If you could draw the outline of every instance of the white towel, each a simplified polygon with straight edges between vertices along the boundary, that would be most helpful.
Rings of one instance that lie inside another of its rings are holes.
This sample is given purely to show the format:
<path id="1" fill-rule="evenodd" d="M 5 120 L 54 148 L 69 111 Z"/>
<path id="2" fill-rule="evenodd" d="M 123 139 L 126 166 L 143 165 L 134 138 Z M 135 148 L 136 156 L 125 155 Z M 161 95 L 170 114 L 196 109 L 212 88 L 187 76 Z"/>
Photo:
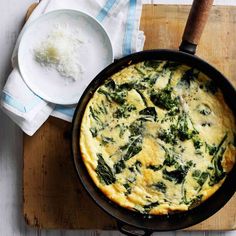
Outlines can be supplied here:
<path id="1" fill-rule="evenodd" d="M 39 97 L 28 88 L 21 77 L 18 69 L 17 60 L 17 52 L 22 33 L 29 23 L 36 19 L 41 15 L 48 12 L 59 9 L 69 9 L 80 10 L 89 14 L 96 18 L 105 28 L 111 40 L 115 59 L 143 49 L 145 37 L 143 32 L 139 30 L 140 20 L 142 8 L 142 0 L 42 0 L 29 18 L 18 38 L 12 57 L 12 65 L 14 69 L 9 76 L 1 94 L 1 107 L 17 125 L 19 125 L 24 132 L 29 135 L 33 135 L 38 129 L 47 119 L 51 115 L 62 119 L 71 122 L 73 115 L 76 106 L 63 106 L 49 103 Z"/>

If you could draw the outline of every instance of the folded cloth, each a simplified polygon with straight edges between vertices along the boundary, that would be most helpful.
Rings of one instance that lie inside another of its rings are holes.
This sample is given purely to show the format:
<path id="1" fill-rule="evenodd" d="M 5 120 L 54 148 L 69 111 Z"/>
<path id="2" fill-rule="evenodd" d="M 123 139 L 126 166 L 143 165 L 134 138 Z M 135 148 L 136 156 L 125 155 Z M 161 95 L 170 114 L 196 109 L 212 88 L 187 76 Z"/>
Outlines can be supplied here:
<path id="1" fill-rule="evenodd" d="M 142 8 L 142 0 L 42 0 L 32 14 L 26 23 L 17 40 L 12 57 L 12 65 L 14 69 L 9 76 L 1 94 L 1 107 L 16 124 L 19 125 L 24 132 L 29 135 L 33 135 L 37 130 L 47 119 L 51 115 L 62 119 L 71 122 L 76 106 L 63 106 L 50 103 L 44 100 L 32 92 L 25 84 L 19 72 L 17 60 L 17 53 L 20 40 L 24 30 L 27 28 L 29 23 L 36 19 L 41 15 L 48 12 L 59 9 L 68 9 L 79 10 L 89 14 L 96 18 L 105 28 L 111 40 L 115 59 L 143 49 L 145 37 L 143 32 L 139 30 L 140 20 Z M 89 80 L 86 82 L 89 84 Z"/>

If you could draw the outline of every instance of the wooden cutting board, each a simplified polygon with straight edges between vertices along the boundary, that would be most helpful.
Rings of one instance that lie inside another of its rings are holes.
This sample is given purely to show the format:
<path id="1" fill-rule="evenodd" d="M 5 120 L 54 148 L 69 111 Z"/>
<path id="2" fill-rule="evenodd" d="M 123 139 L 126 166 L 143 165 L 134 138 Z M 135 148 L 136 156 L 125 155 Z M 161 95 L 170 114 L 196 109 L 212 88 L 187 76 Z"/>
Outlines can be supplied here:
<path id="1" fill-rule="evenodd" d="M 23 211 L 26 222 L 31 226 L 43 228 L 84 229 L 101 229 L 105 230 L 116 229 L 116 224 L 114 220 L 97 207 L 87 195 L 78 180 L 71 156 L 70 143 L 70 134 L 71 124 L 55 118 L 50 118 L 32 138 L 24 134 L 24 151 L 23 155 L 24 159 L 23 184 Z M 236 64 L 236 7 L 224 7 L 214 6 L 209 20 L 200 43 L 197 54 L 215 66 L 227 76 L 236 86 L 236 72 L 235 68 Z M 145 5 L 142 12 L 141 29 L 145 32 L 146 38 L 145 49 L 160 48 L 178 48 L 183 30 L 189 10 L 189 6 L 151 5 Z M 236 229 L 236 194 L 227 205 L 216 214 L 207 220 L 199 224 L 187 229 L 188 230 L 231 230 Z"/>

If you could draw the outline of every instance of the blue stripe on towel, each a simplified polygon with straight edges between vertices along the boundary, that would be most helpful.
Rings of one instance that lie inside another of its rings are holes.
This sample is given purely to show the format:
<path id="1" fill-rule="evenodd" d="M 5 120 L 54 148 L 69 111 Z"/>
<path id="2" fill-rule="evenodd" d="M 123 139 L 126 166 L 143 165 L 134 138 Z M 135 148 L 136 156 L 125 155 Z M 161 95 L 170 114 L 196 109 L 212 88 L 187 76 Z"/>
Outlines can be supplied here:
<path id="1" fill-rule="evenodd" d="M 34 108 L 36 104 L 40 101 L 42 101 L 40 100 L 42 99 L 37 96 L 36 95 L 34 100 L 30 102 L 30 104 L 26 106 L 21 103 L 8 94 L 4 92 L 2 92 L 2 99 L 7 105 L 8 103 L 8 105 L 13 107 L 19 111 L 24 113 L 28 112 Z"/>
<path id="2" fill-rule="evenodd" d="M 123 56 L 128 55 L 132 53 L 132 35 L 134 28 L 135 18 L 136 8 L 137 0 L 130 0 L 129 3 L 129 8 L 127 20 L 126 26 L 124 39 L 123 44 Z"/>
<path id="3" fill-rule="evenodd" d="M 68 107 L 69 106 L 56 105 L 55 110 L 56 111 L 61 113 L 72 118 L 74 114 L 75 108 L 76 107 L 70 107 L 72 106 Z"/>
<path id="4" fill-rule="evenodd" d="M 110 10 L 113 6 L 115 4 L 116 0 L 107 0 L 103 8 L 101 9 L 96 18 L 99 22 L 102 22 L 107 15 Z"/>

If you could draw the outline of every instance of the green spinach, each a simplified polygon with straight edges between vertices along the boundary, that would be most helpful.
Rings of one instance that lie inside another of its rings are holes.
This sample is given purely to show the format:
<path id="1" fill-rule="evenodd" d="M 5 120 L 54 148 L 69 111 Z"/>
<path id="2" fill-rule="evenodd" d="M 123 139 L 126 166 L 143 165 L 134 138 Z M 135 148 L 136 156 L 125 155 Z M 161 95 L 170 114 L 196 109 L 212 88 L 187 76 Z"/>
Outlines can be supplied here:
<path id="1" fill-rule="evenodd" d="M 159 67 L 163 62 L 164 61 L 158 60 L 148 60 L 150 61 L 145 61 L 144 63 L 145 67 L 150 67 L 154 69 L 158 69 Z"/>
<path id="2" fill-rule="evenodd" d="M 217 147 L 215 144 L 211 145 L 210 145 L 206 143 L 205 142 L 206 148 L 208 151 L 208 152 L 211 156 L 214 155 L 215 151 L 216 153 Z"/>
<path id="3" fill-rule="evenodd" d="M 151 92 L 150 99 L 154 105 L 163 109 L 169 110 L 179 105 L 179 100 L 177 97 L 173 97 L 172 94 L 173 88 L 169 86 L 168 86 L 163 89 L 158 91 L 152 90 Z"/>
<path id="4" fill-rule="evenodd" d="M 191 82 L 196 80 L 198 78 L 199 72 L 199 71 L 193 68 L 190 69 L 186 71 L 185 72 L 180 81 L 179 84 L 188 88 L 190 87 Z"/>
<path id="5" fill-rule="evenodd" d="M 193 126 L 192 129 L 190 129 L 189 124 L 190 123 L 192 122 L 188 122 L 189 117 L 188 116 L 184 111 L 183 113 L 180 117 L 179 115 L 178 124 L 178 136 L 181 141 L 183 141 L 191 139 L 194 135 L 198 133 L 194 128 Z"/>
<path id="6" fill-rule="evenodd" d="M 214 161 L 214 167 L 213 174 L 210 178 L 210 180 L 209 185 L 212 186 L 216 184 L 220 181 L 226 176 L 226 172 L 223 170 L 222 163 L 221 164 L 225 150 L 226 149 L 222 147 L 220 152 L 216 155 L 215 154 Z"/>
<path id="7" fill-rule="evenodd" d="M 98 133 L 98 131 L 94 126 L 92 129 L 92 127 L 89 129 L 92 135 L 92 137 L 97 137 Z"/>
<path id="8" fill-rule="evenodd" d="M 128 118 L 130 116 L 130 112 L 136 110 L 136 108 L 133 104 L 129 105 L 125 103 L 126 104 L 124 104 L 117 108 L 117 110 L 113 113 L 113 117 L 116 118 Z"/>
<path id="9" fill-rule="evenodd" d="M 156 171 L 161 170 L 163 167 L 163 165 L 149 165 L 148 164 L 147 169 L 152 169 L 150 170 Z"/>
<path id="10" fill-rule="evenodd" d="M 120 160 L 116 163 L 115 163 L 113 167 L 116 174 L 118 174 L 122 172 L 124 168 L 125 170 L 126 166 L 126 165 L 124 160 L 122 159 Z"/>
<path id="11" fill-rule="evenodd" d="M 156 183 L 151 185 L 151 187 L 160 192 L 165 193 L 166 193 L 167 186 L 166 185 L 166 184 L 160 181 Z"/>
<path id="12" fill-rule="evenodd" d="M 131 190 L 132 190 L 130 183 L 125 183 L 123 186 L 125 187 L 126 191 L 124 194 L 127 196 L 127 195 L 131 194 Z"/>
<path id="13" fill-rule="evenodd" d="M 150 203 L 143 206 L 145 207 L 143 207 L 145 212 L 147 213 L 151 211 L 153 208 L 158 206 L 159 204 L 159 202 L 152 202 Z"/>
<path id="14" fill-rule="evenodd" d="M 203 195 L 199 195 L 195 197 L 195 198 L 188 202 L 189 207 L 188 208 L 189 210 L 194 208 L 198 206 L 202 201 L 202 199 Z"/>
<path id="15" fill-rule="evenodd" d="M 109 137 L 101 136 L 102 142 L 101 140 L 101 145 L 104 145 L 105 146 L 110 143 L 114 143 L 115 142 L 113 138 Z"/>
<path id="16" fill-rule="evenodd" d="M 209 175 L 209 173 L 207 172 L 201 172 L 200 170 L 196 170 L 192 173 L 192 177 L 196 180 L 200 187 L 201 186 L 206 182 L 206 181 Z"/>
<path id="17" fill-rule="evenodd" d="M 184 179 L 188 172 L 189 168 L 186 166 L 179 165 L 178 168 L 172 171 L 169 171 L 165 168 L 163 171 L 163 178 L 167 180 L 175 182 L 177 184 L 181 184 L 184 180 Z"/>
<path id="18" fill-rule="evenodd" d="M 123 157 L 124 160 L 126 161 L 130 159 L 132 157 L 138 154 L 142 149 L 142 137 L 140 136 L 136 136 L 138 137 L 134 137 L 131 141 L 126 147 L 126 152 L 124 156 Z"/>
<path id="19" fill-rule="evenodd" d="M 116 180 L 116 179 L 112 171 L 112 170 L 105 161 L 102 155 L 103 154 L 98 153 L 97 155 L 98 159 L 98 162 L 96 170 L 95 170 L 99 178 L 100 182 L 106 185 L 108 185 L 113 184 Z"/>
<path id="20" fill-rule="evenodd" d="M 169 129 L 167 130 L 160 130 L 162 131 L 158 132 L 157 137 L 166 143 L 171 143 L 169 144 L 173 145 L 177 144 L 177 130 L 175 125 L 171 125 Z"/>

